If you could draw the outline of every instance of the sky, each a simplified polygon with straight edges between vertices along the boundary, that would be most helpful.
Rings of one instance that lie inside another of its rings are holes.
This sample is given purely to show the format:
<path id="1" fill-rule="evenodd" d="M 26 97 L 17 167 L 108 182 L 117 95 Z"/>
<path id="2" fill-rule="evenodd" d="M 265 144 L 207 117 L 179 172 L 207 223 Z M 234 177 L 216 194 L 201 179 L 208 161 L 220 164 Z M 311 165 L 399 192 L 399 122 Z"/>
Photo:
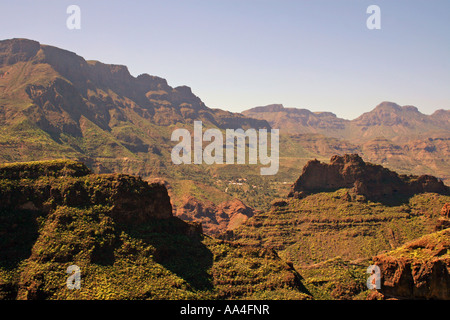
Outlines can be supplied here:
<path id="1" fill-rule="evenodd" d="M 422 113 L 430 114 L 439 109 L 450 109 L 450 0 L 231 0 L 89 0 L 16 0 L 12 1 L 0 0 L 0 40 L 14 38 L 27 38 L 74 52 L 88 60 L 98 60 L 106 63 L 126 65 L 133 76 L 145 73 L 165 78 L 172 87 L 187 85 L 208 107 L 240 112 L 253 107 L 277 103 L 289 107 L 304 108 L 313 111 L 330 111 L 342 118 L 353 119 L 384 101 L 416 106 Z M 81 29 L 68 29 L 66 23 L 70 15 L 66 12 L 68 5 L 79 5 Z M 368 29 L 366 22 L 371 15 L 366 11 L 371 4 L 380 7 L 380 29 Z"/>

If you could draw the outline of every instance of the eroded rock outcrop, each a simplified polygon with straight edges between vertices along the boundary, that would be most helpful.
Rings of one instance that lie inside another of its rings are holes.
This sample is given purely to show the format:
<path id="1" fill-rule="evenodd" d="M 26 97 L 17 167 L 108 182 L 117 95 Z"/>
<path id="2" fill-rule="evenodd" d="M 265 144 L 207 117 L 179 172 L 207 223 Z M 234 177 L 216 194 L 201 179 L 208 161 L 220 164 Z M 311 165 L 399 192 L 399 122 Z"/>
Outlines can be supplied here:
<path id="1" fill-rule="evenodd" d="M 209 201 L 200 201 L 196 198 L 192 196 L 186 196 L 183 200 L 181 205 L 176 208 L 176 216 L 187 221 L 196 221 L 202 223 L 202 228 L 206 234 L 217 234 L 228 230 L 232 230 L 246 221 L 255 214 L 254 209 L 245 205 L 242 201 L 235 199 L 223 202 L 217 205 Z"/>
<path id="2" fill-rule="evenodd" d="M 91 174 L 89 169 L 78 161 L 50 161 L 10 164 L 0 166 L 0 199 L 0 209 L 7 210 L 28 210 L 39 211 L 46 214 L 54 210 L 59 206 L 81 207 L 96 206 L 106 206 L 111 207 L 110 213 L 113 219 L 120 223 L 138 224 L 150 219 L 166 219 L 172 217 L 172 208 L 167 190 L 164 185 L 157 183 L 147 183 L 138 177 L 121 174 L 105 174 L 101 175 Z"/>
<path id="3" fill-rule="evenodd" d="M 373 258 L 374 264 L 379 266 L 381 271 L 381 288 L 380 292 L 387 298 L 420 299 L 441 299 L 446 300 L 450 299 L 450 229 L 446 229 L 438 232 L 427 235 L 411 242 L 395 250 L 385 254 L 381 254 Z"/>
<path id="4" fill-rule="evenodd" d="M 441 211 L 441 215 L 438 219 L 438 221 L 436 225 L 435 230 L 438 231 L 448 228 L 450 228 L 450 203 L 446 203 L 443 207 Z"/>
<path id="5" fill-rule="evenodd" d="M 438 178 L 428 175 L 417 176 L 409 175 L 400 175 L 384 167 L 366 162 L 357 154 L 347 154 L 343 156 L 336 155 L 332 157 L 329 164 L 323 163 L 317 160 L 311 160 L 304 167 L 301 175 L 291 188 L 290 197 L 295 197 L 302 193 L 304 194 L 327 191 L 331 191 L 343 188 L 352 188 L 356 194 L 365 196 L 366 198 L 374 200 L 382 200 L 390 197 L 401 196 L 408 196 L 419 193 L 429 192 L 433 192 L 441 194 L 450 194 L 449 187 L 445 185 Z"/>

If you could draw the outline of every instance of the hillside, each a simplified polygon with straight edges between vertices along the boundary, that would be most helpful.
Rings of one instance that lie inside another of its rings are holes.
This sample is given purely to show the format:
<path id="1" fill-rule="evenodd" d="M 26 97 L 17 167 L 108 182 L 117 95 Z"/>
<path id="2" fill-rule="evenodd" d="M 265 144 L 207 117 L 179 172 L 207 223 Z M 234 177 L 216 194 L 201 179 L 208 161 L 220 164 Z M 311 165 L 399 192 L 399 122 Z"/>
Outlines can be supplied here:
<path id="1" fill-rule="evenodd" d="M 367 293 L 366 280 L 366 269 L 371 263 L 372 258 L 381 252 L 394 249 L 421 236 L 434 232 L 440 221 L 443 206 L 450 201 L 448 187 L 438 190 L 432 188 L 433 183 L 423 189 L 412 194 L 407 192 L 379 198 L 379 191 L 392 186 L 390 180 L 384 178 L 383 173 L 402 179 L 383 167 L 366 163 L 357 156 L 333 157 L 329 164 L 319 164 L 312 160 L 292 187 L 290 196 L 273 201 L 270 209 L 254 216 L 235 230 L 227 232 L 224 237 L 238 243 L 257 247 L 272 248 L 278 251 L 282 259 L 292 262 L 294 268 L 302 274 L 306 287 L 316 299 L 363 299 Z M 385 188 L 378 189 L 372 185 L 368 188 L 357 189 L 355 185 L 361 187 L 365 185 L 366 181 Z M 419 177 L 404 177 L 405 181 L 420 181 Z M 361 184 L 354 179 L 359 171 Z M 332 173 L 344 173 L 338 180 L 339 175 L 333 178 Z M 318 183 L 312 187 L 310 183 Z M 321 176 L 325 179 L 315 179 Z"/>
<path id="2" fill-rule="evenodd" d="M 160 183 L 149 184 L 138 177 L 120 174 L 92 174 L 82 163 L 70 161 L 50 161 L 46 162 L 18 163 L 0 166 L 0 290 L 0 299 L 244 299 L 306 299 L 311 297 L 304 293 L 298 273 L 282 260 L 271 250 L 247 248 L 206 236 L 202 232 L 199 224 L 185 222 L 173 216 L 169 197 L 166 188 Z M 78 266 L 81 271 L 81 287 L 78 291 L 66 288 L 66 269 L 72 265 Z"/>

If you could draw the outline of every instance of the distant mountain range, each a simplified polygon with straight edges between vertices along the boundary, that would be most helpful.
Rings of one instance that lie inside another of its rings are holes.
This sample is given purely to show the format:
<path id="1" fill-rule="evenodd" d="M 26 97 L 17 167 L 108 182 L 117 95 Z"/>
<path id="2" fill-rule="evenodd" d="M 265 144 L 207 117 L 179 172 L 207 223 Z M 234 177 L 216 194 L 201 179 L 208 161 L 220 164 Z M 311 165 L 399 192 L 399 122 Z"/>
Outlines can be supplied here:
<path id="1" fill-rule="evenodd" d="M 371 111 L 365 113 L 353 120 L 339 119 L 335 114 L 328 112 L 312 112 L 306 109 L 286 108 L 280 104 L 252 108 L 243 112 L 246 116 L 262 120 L 267 120 L 273 128 L 278 128 L 284 132 L 292 134 L 319 133 L 328 136 L 349 139 L 353 141 L 365 141 L 376 138 L 382 137 L 396 141 L 420 137 L 429 137 L 436 134 L 450 134 L 450 110 L 438 110 L 431 115 L 422 114 L 415 106 L 401 106 L 392 102 L 382 102 Z"/>
<path id="2" fill-rule="evenodd" d="M 312 112 L 306 109 L 286 108 L 279 104 L 253 108 L 242 112 L 246 116 L 266 121 L 274 128 L 279 128 L 286 138 L 295 144 L 296 148 L 302 148 L 314 154 L 318 158 L 325 159 L 335 154 L 358 153 L 367 161 L 378 163 L 404 174 L 431 174 L 437 176 L 446 181 L 450 178 L 450 164 L 448 160 L 450 156 L 450 110 L 438 110 L 431 115 L 422 114 L 415 106 L 401 106 L 392 102 L 382 102 L 371 111 L 365 113 L 353 120 L 342 119 L 329 112 Z"/>

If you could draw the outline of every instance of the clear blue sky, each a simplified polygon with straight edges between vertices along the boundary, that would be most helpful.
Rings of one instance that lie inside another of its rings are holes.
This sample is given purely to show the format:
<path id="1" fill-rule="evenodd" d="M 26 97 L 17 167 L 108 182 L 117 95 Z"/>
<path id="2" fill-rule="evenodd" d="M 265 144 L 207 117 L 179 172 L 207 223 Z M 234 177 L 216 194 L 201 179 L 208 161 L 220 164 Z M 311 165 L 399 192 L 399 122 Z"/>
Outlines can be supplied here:
<path id="1" fill-rule="evenodd" d="M 430 114 L 438 109 L 450 109 L 450 0 L 307 0 L 162 0 L 154 1 L 72 0 L 16 0 L 12 1 L 0 0 L 0 39 L 27 38 L 75 52 L 86 59 L 126 65 L 134 76 L 145 73 L 166 78 L 170 86 L 187 85 L 210 107 L 239 112 L 255 106 L 277 103 L 290 107 L 306 108 L 315 111 L 330 111 L 343 118 L 352 119 L 372 109 L 382 101 L 392 101 L 402 105 L 415 105 L 423 113 Z M 81 30 L 66 29 L 66 9 L 72 3 L 81 7 Z M 370 30 L 366 27 L 367 7 L 373 3 L 381 8 L 381 30 Z"/>

